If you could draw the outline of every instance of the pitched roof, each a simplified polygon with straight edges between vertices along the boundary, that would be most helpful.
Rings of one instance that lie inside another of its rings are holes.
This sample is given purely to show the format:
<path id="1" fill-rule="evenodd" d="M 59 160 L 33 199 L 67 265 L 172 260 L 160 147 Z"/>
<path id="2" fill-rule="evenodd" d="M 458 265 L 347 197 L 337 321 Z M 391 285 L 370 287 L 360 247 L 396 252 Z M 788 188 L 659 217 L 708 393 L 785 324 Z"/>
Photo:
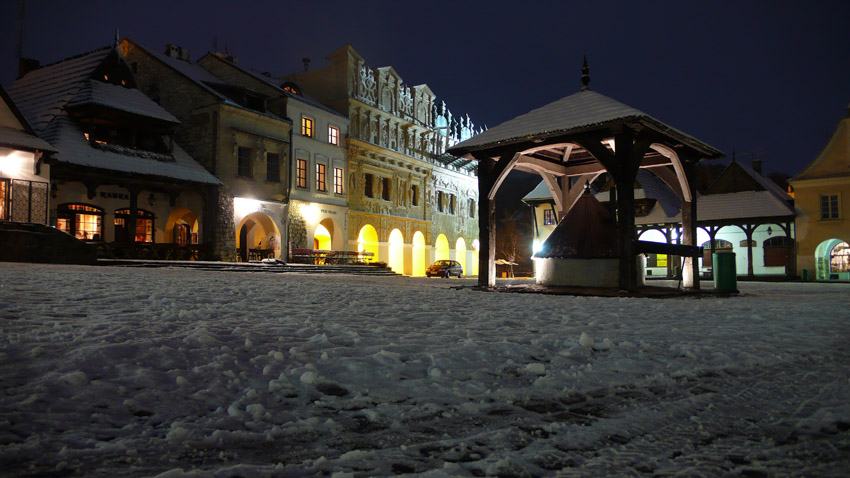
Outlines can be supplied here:
<path id="1" fill-rule="evenodd" d="M 641 111 L 603 95 L 590 90 L 584 90 L 516 117 L 456 145 L 448 150 L 454 154 L 464 154 L 470 151 L 526 140 L 532 137 L 551 136 L 585 130 L 590 128 L 628 119 L 639 121 L 655 129 L 675 137 L 684 143 L 703 151 L 712 157 L 723 156 L 720 151 L 688 135 L 665 124 Z"/>
<path id="2" fill-rule="evenodd" d="M 847 117 L 843 118 L 838 124 L 834 133 L 830 140 L 820 154 L 789 181 L 796 181 L 821 178 L 847 176 L 850 175 L 850 111 Z"/>
<path id="3" fill-rule="evenodd" d="M 559 223 L 546 240 L 534 257 L 539 258 L 612 258 L 619 257 L 618 237 L 615 225 L 605 207 L 586 190 L 573 207 Z"/>
<path id="4" fill-rule="evenodd" d="M 3 87 L 0 84 L 0 108 L 5 108 L 16 120 L 0 126 L 0 147 L 10 147 L 15 149 L 50 152 L 56 151 L 52 146 L 42 139 L 38 137 L 34 130 Z"/>
<path id="5" fill-rule="evenodd" d="M 545 181 L 541 180 L 534 189 L 524 196 L 522 199 L 524 202 L 531 201 L 553 201 L 552 195 Z"/>
<path id="6" fill-rule="evenodd" d="M 95 147 L 87 141 L 79 125 L 68 116 L 67 108 L 74 105 L 96 104 L 118 110 L 171 123 L 179 121 L 135 88 L 111 85 L 94 85 L 90 75 L 114 52 L 120 56 L 120 51 L 113 47 L 107 47 L 32 71 L 14 83 L 9 92 L 26 118 L 31 120 L 41 137 L 52 144 L 58 152 L 53 157 L 55 161 L 95 168 L 212 184 L 222 184 L 218 180 L 176 144 L 172 155 L 136 150 L 112 145 Z"/>

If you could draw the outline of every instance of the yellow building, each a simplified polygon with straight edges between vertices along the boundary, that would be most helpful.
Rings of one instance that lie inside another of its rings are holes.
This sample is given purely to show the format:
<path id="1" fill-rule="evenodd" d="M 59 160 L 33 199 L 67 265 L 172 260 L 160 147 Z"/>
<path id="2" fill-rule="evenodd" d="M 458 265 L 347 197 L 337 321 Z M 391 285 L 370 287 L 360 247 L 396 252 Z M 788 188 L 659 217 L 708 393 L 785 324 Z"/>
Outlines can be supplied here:
<path id="1" fill-rule="evenodd" d="M 847 217 L 850 206 L 850 107 L 848 107 L 848 115 L 840 121 L 831 139 L 819 156 L 789 181 L 794 190 L 795 204 L 798 211 L 796 222 L 798 248 L 797 253 L 798 269 L 802 275 L 819 280 L 850 280 L 850 221 Z"/>
<path id="2" fill-rule="evenodd" d="M 407 86 L 392 67 L 371 68 L 351 46 L 347 45 L 328 55 L 329 66 L 290 75 L 282 80 L 348 117 L 350 121 L 346 146 L 348 206 L 346 250 L 367 251 L 398 273 L 417 276 L 425 275 L 426 266 L 437 259 L 454 259 L 461 263 L 466 275 L 477 275 L 478 195 L 475 162 L 445 154 L 446 148 L 473 135 L 475 131 L 468 117 L 454 118 L 443 103 L 436 103 L 436 97 L 427 85 Z"/>

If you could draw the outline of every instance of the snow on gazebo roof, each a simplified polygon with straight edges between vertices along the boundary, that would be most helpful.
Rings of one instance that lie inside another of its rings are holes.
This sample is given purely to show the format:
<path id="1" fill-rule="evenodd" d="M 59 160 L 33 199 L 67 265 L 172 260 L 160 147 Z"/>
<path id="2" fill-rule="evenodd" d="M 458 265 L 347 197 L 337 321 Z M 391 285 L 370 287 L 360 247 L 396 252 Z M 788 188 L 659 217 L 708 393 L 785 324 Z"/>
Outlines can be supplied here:
<path id="1" fill-rule="evenodd" d="M 721 157 L 723 153 L 709 145 L 700 141 L 693 137 L 671 127 L 643 112 L 599 93 L 586 89 L 516 117 L 456 145 L 448 150 L 453 154 L 462 155 L 474 150 L 479 150 L 506 144 L 576 132 L 580 132 L 608 124 L 629 120 L 637 121 L 651 128 L 675 138 L 687 145 L 701 151 L 710 157 Z"/>

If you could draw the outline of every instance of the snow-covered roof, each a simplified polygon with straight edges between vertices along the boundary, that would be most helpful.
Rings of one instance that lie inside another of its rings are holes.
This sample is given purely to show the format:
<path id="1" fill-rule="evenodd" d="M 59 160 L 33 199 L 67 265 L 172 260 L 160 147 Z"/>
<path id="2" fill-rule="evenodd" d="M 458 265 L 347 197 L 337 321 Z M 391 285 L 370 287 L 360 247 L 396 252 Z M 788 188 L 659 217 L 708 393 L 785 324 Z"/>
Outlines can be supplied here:
<path id="1" fill-rule="evenodd" d="M 534 189 L 527 194 L 521 199 L 524 201 L 540 201 L 553 200 L 551 192 L 545 182 L 541 180 Z"/>
<path id="2" fill-rule="evenodd" d="M 168 122 L 178 124 L 179 120 L 138 90 L 95 80 L 89 80 L 82 87 L 76 97 L 67 104 L 68 108 L 85 105 L 96 105 Z"/>
<path id="3" fill-rule="evenodd" d="M 464 154 L 469 151 L 525 140 L 531 137 L 549 136 L 577 131 L 618 121 L 630 119 L 640 121 L 660 131 L 674 136 L 691 146 L 699 148 L 714 157 L 722 156 L 721 152 L 691 136 L 669 126 L 641 111 L 591 90 L 585 90 L 563 98 L 502 123 L 450 148 L 449 152 L 453 154 Z"/>
<path id="4" fill-rule="evenodd" d="M 171 123 L 180 123 L 174 117 L 136 89 L 91 81 L 91 75 L 113 51 L 120 53 L 115 47 L 107 47 L 34 70 L 15 82 L 9 90 L 9 94 L 40 136 L 58 151 L 52 158 L 59 162 L 107 170 L 212 184 L 222 183 L 176 144 L 171 155 L 135 150 L 112 145 L 95 147 L 89 143 L 79 125 L 68 116 L 67 108 L 75 105 L 95 104 Z"/>
<path id="5" fill-rule="evenodd" d="M 56 151 L 53 147 L 45 141 L 34 135 L 22 130 L 0 126 L 0 147 L 10 147 L 25 150 Z"/>
<path id="6" fill-rule="evenodd" d="M 60 117 L 52 122 L 45 134 L 58 151 L 53 157 L 57 161 L 82 166 L 122 172 L 211 184 L 222 184 L 219 180 L 196 161 L 175 142 L 173 146 L 173 153 L 169 155 L 135 150 L 115 146 L 93 147 L 85 138 L 83 132 L 74 121 L 67 117 Z"/>

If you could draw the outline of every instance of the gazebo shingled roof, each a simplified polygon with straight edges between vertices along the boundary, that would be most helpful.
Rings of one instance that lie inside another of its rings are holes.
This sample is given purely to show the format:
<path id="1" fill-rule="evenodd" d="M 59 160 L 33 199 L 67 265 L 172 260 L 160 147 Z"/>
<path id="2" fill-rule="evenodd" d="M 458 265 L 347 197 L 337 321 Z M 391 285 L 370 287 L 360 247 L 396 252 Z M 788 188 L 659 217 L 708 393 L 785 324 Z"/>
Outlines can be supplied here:
<path id="1" fill-rule="evenodd" d="M 714 159 L 724 156 L 721 151 L 634 108 L 590 90 L 588 70 L 585 62 L 582 79 L 584 86 L 581 91 L 514 118 L 454 146 L 447 153 L 478 161 L 479 195 L 479 230 L 489 236 L 481 240 L 479 285 L 495 286 L 494 261 L 495 248 L 495 193 L 510 171 L 514 169 L 540 174 L 552 193 L 560 217 L 564 217 L 579 200 L 585 186 L 604 173 L 610 174 L 619 193 L 617 197 L 617 231 L 620 254 L 620 288 L 631 290 L 637 287 L 637 274 L 634 256 L 642 246 L 635 238 L 634 197 L 633 186 L 639 169 L 646 168 L 671 187 L 682 200 L 683 241 L 688 247 L 671 248 L 666 253 L 688 256 L 689 263 L 683 281 L 686 287 L 698 288 L 698 272 L 694 258 L 696 195 L 691 178 L 696 162 L 702 159 Z"/>
<path id="2" fill-rule="evenodd" d="M 580 258 L 584 259 L 607 258 L 615 258 L 619 256 L 619 250 L 617 241 L 616 226 L 608 211 L 587 189 L 581 196 L 575 205 L 559 223 L 535 255 L 534 258 Z"/>

